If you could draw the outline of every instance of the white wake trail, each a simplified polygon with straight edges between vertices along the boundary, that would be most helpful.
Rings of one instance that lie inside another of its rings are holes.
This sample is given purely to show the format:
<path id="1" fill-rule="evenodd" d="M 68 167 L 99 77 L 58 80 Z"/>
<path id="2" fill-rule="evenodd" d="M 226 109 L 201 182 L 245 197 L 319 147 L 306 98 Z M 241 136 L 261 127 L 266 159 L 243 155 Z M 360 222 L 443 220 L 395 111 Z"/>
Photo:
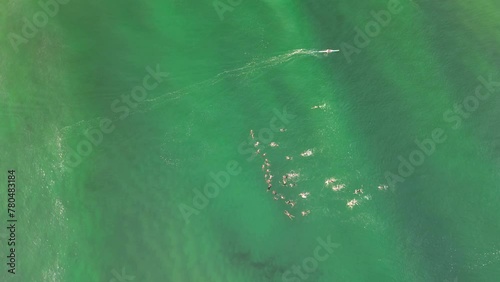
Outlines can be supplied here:
<path id="1" fill-rule="evenodd" d="M 150 103 L 155 103 L 146 109 L 136 111 L 141 113 L 146 112 L 159 107 L 169 101 L 178 99 L 196 90 L 209 87 L 229 78 L 248 77 L 258 72 L 278 66 L 290 61 L 296 59 L 306 56 L 320 57 L 320 53 L 329 53 L 330 49 L 324 50 L 295 49 L 284 54 L 271 57 L 271 58 L 250 62 L 241 67 L 224 71 L 216 75 L 212 78 L 190 85 L 175 91 L 166 93 L 160 96 L 144 101 Z"/>

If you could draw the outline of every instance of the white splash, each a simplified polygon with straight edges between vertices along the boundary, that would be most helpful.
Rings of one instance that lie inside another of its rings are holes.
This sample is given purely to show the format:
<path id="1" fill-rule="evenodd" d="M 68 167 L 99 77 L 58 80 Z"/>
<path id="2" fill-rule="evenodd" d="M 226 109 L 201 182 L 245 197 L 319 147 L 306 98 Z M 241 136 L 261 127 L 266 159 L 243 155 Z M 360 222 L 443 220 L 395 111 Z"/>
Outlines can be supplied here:
<path id="1" fill-rule="evenodd" d="M 301 156 L 304 157 L 308 157 L 313 155 L 313 150 L 311 149 L 306 150 L 305 152 L 301 153 Z"/>

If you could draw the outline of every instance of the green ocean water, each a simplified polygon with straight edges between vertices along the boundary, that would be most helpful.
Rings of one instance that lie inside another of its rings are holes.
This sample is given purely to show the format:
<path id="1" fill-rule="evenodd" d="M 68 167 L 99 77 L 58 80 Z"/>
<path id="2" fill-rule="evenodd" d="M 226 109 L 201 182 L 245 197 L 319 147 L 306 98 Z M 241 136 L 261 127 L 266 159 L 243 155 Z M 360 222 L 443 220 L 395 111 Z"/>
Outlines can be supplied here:
<path id="1" fill-rule="evenodd" d="M 31 19 L 41 8 L 38 3 L 5 1 L 0 4 L 0 171 L 4 183 L 0 195 L 0 253 L 2 269 L 0 281 L 180 281 L 296 281 L 500 281 L 500 133 L 500 87 L 493 87 L 490 95 L 456 124 L 458 115 L 445 115 L 471 96 L 482 83 L 478 77 L 500 82 L 500 3 L 492 0 L 464 1 L 400 1 L 401 9 L 363 48 L 356 45 L 356 27 L 363 29 L 374 19 L 372 11 L 388 10 L 388 1 L 244 1 L 219 16 L 212 2 L 150 1 L 68 1 L 26 42 L 13 44 L 12 33 L 23 35 L 24 18 Z M 405 180 L 389 186 L 387 173 L 397 174 L 401 161 L 420 149 L 415 142 L 429 139 L 438 127 L 446 137 Z M 7 173 L 11 169 L 16 169 L 16 275 L 7 272 Z M 204 202 L 197 193 L 215 181 L 211 174 L 223 175 L 236 162 L 238 171 L 216 195 Z M 153 85 L 141 102 L 128 104 L 121 99 L 142 83 L 151 70 L 169 74 L 148 80 Z M 264 179 L 263 158 L 254 154 L 257 149 L 269 160 L 274 190 L 297 203 L 294 207 L 274 198 Z M 95 145 L 84 148 L 90 134 L 98 129 L 103 119 L 109 119 L 113 130 Z M 323 261 L 310 262 L 320 244 L 318 240 L 335 242 L 336 247 Z M 286 173 L 297 173 L 294 187 L 283 187 L 278 183 Z M 318 50 L 341 49 L 326 56 Z M 283 123 L 283 110 L 293 117 Z M 285 209 L 295 216 L 292 221 L 284 215 Z M 353 199 L 358 203 L 351 209 L 346 204 Z M 304 200 L 298 194 L 311 193 Z M 300 155 L 311 149 L 312 156 Z M 324 184 L 333 177 L 336 183 Z M 274 125 L 287 131 L 273 130 Z"/>

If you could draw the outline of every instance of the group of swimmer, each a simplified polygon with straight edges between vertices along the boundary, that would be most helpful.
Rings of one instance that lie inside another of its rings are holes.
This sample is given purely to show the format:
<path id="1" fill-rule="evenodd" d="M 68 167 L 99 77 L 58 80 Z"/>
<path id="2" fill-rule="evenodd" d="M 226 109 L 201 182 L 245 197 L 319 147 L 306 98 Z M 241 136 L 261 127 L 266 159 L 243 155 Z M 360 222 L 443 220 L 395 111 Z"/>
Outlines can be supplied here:
<path id="1" fill-rule="evenodd" d="M 296 201 L 290 199 L 286 199 L 285 196 L 272 189 L 273 187 L 273 176 L 270 169 L 271 165 L 266 153 L 262 152 L 261 151 L 260 141 L 257 141 L 253 144 L 256 150 L 256 154 L 261 156 L 264 160 L 262 166 L 262 170 L 264 173 L 264 177 L 267 187 L 267 192 L 271 191 L 273 195 L 274 200 L 283 200 L 285 204 L 290 206 L 293 209 L 297 203 Z M 294 179 L 300 175 L 292 171 L 291 172 L 284 174 L 278 182 L 284 187 L 295 187 L 296 185 Z M 337 192 L 345 188 L 345 184 L 338 183 L 338 179 L 334 178 L 330 178 L 325 181 L 325 185 L 330 187 L 332 190 Z M 359 204 L 358 200 L 354 199 L 347 202 L 347 206 L 352 209 L 355 206 Z M 313 150 L 309 149 L 299 155 L 303 157 L 308 157 L 313 155 Z M 310 193 L 308 192 L 303 192 L 298 195 L 303 199 L 306 199 Z M 284 214 L 292 220 L 295 216 L 285 209 Z M 363 189 L 355 189 L 353 194 L 359 195 L 364 194 Z M 310 214 L 310 210 L 301 211 L 301 216 L 306 216 Z M 270 142 L 269 147 L 277 147 L 280 145 L 275 142 Z M 294 159 L 290 156 L 285 156 L 286 161 L 291 161 Z M 250 130 L 250 135 L 253 140 L 255 139 L 253 130 Z M 377 187 L 381 190 L 387 189 L 387 186 L 381 186 Z M 286 128 L 282 128 L 279 132 L 285 132 Z M 364 198 L 369 198 L 369 196 L 364 196 Z"/>
<path id="2" fill-rule="evenodd" d="M 271 165 L 266 153 L 261 152 L 261 150 L 259 147 L 260 143 L 261 142 L 257 141 L 253 144 L 256 149 L 256 154 L 261 156 L 265 160 L 261 167 L 264 174 L 264 179 L 266 183 L 267 187 L 267 192 L 271 191 L 273 184 L 273 176 L 270 169 Z M 297 185 L 292 181 L 299 174 L 291 172 L 293 173 L 288 173 L 282 176 L 280 183 L 283 186 L 295 187 Z M 296 204 L 296 202 L 292 200 L 286 200 L 284 195 L 280 194 L 276 190 L 272 190 L 274 200 L 278 200 L 280 199 L 285 201 L 285 204 L 289 205 L 293 208 Z M 284 214 L 292 220 L 295 216 L 291 214 L 288 210 L 284 210 Z M 301 211 L 302 216 L 308 216 L 311 210 Z M 309 192 L 305 192 L 298 194 L 305 199 L 309 194 Z M 250 135 L 253 140 L 255 140 L 254 131 L 250 129 Z M 269 145 L 272 147 L 278 147 L 279 145 L 275 142 L 271 142 Z M 292 157 L 286 156 L 286 160 L 292 160 Z M 287 130 L 281 127 L 280 132 L 284 132 Z"/>
<path id="3" fill-rule="evenodd" d="M 285 209 L 284 214 L 287 216 L 292 220 L 294 219 L 292 218 L 296 217 L 291 214 L 286 210 Z M 310 212 L 310 210 L 305 210 L 307 211 L 303 211 L 301 212 L 302 216 L 307 216 Z"/>
<path id="4" fill-rule="evenodd" d="M 336 192 L 337 192 L 345 188 L 345 184 L 336 184 L 337 180 L 338 179 L 332 178 L 330 178 L 325 181 L 325 185 L 328 186 L 329 184 L 333 184 L 333 186 L 331 186 L 331 189 Z M 359 205 L 359 204 L 358 200 L 354 199 L 351 200 L 347 202 L 347 206 L 352 209 L 354 206 Z M 364 193 L 363 189 L 359 188 L 361 189 L 356 189 L 354 190 L 354 194 L 359 195 L 364 194 Z M 370 199 L 370 198 L 369 194 L 368 196 L 367 196 L 362 197 L 366 199 Z M 379 185 L 379 189 L 383 189 L 384 187 Z"/>
<path id="5" fill-rule="evenodd" d="M 260 151 L 267 147 L 261 145 L 259 141 L 255 140 L 254 131 L 250 129 L 250 137 L 255 141 L 254 146 L 256 150 L 255 153 L 263 158 L 264 162 L 262 165 L 262 170 L 264 173 L 264 177 L 267 187 L 267 192 L 272 191 L 274 200 L 283 200 L 286 205 L 290 205 L 291 208 L 295 208 L 296 202 L 285 198 L 285 196 L 272 189 L 273 187 L 273 176 L 271 173 L 271 164 L 265 153 Z M 291 172 L 284 174 L 278 182 L 284 187 L 295 187 L 296 185 L 294 179 L 300 175 L 292 171 Z M 333 191 L 338 192 L 346 188 L 346 184 L 339 183 L 337 179 L 332 177 L 325 181 L 325 185 L 332 189 Z M 371 195 L 363 195 L 364 192 L 362 188 L 354 190 L 354 194 L 358 196 L 359 199 L 371 199 Z M 314 155 L 314 147 L 299 154 L 302 157 L 310 157 Z M 347 206 L 352 209 L 355 206 L 361 204 L 355 199 L 347 201 Z M 324 109 L 328 106 L 324 103 L 313 107 L 310 109 Z M 332 50 L 329 49 L 316 52 L 329 54 L 328 53 L 336 52 L 339 50 Z M 303 192 L 298 195 L 303 199 L 306 199 L 310 193 L 308 192 Z M 295 216 L 291 214 L 287 209 L 283 213 L 292 220 Z M 275 142 L 271 142 L 264 145 L 269 145 L 269 147 L 279 147 L 279 144 Z M 379 185 L 378 190 L 387 190 L 389 186 L 385 185 Z M 310 214 L 310 210 L 301 211 L 302 216 L 306 216 Z M 286 155 L 284 160 L 292 161 L 294 157 Z M 286 132 L 286 128 L 280 128 L 279 132 Z"/>

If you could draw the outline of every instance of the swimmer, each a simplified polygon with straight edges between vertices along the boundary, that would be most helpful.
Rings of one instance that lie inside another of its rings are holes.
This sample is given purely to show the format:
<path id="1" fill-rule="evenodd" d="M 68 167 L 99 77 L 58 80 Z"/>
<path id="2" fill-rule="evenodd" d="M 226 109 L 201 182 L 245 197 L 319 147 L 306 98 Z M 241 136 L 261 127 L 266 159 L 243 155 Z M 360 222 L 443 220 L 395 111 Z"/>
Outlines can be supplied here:
<path id="1" fill-rule="evenodd" d="M 339 191 L 345 188 L 345 184 L 339 184 L 341 185 L 336 185 L 332 187 L 332 190 L 335 191 Z"/>
<path id="2" fill-rule="evenodd" d="M 269 180 L 272 180 L 273 176 L 274 175 L 269 175 Z"/>
<path id="3" fill-rule="evenodd" d="M 297 185 L 293 183 L 290 183 L 289 186 L 291 187 L 295 187 Z"/>
<path id="4" fill-rule="evenodd" d="M 288 184 L 287 183 L 287 175 L 283 175 L 282 180 L 284 185 Z"/>
<path id="5" fill-rule="evenodd" d="M 314 106 L 310 109 L 319 109 L 317 108 L 324 109 L 326 107 L 326 103 L 323 103 L 325 104 Z"/>
<path id="6" fill-rule="evenodd" d="M 260 150 L 259 148 L 256 152 L 256 154 L 260 154 Z"/>
<path id="7" fill-rule="evenodd" d="M 284 200 L 286 198 L 282 195 L 280 195 L 280 198 Z"/>
<path id="8" fill-rule="evenodd" d="M 275 142 L 271 142 L 270 145 L 272 147 L 278 147 L 279 145 Z"/>
<path id="9" fill-rule="evenodd" d="M 313 151 L 310 149 L 306 150 L 305 152 L 301 153 L 301 156 L 306 157 L 313 155 Z"/>
<path id="10" fill-rule="evenodd" d="M 290 200 L 289 200 L 284 203 L 291 205 L 293 208 L 296 203 Z"/>
<path id="11" fill-rule="evenodd" d="M 276 197 L 272 198 L 275 200 L 278 200 L 278 198 Z"/>
<path id="12" fill-rule="evenodd" d="M 272 192 L 273 195 L 276 195 L 277 193 L 274 189 Z"/>
<path id="13" fill-rule="evenodd" d="M 307 198 L 310 193 L 308 192 L 303 192 L 299 194 L 301 197 L 305 199 L 306 198 Z"/>
<path id="14" fill-rule="evenodd" d="M 286 128 L 280 128 L 280 132 L 285 132 L 286 130 Z"/>
<path id="15" fill-rule="evenodd" d="M 301 212 L 302 216 L 307 216 L 310 212 L 310 210 L 305 210 L 307 211 L 303 211 Z"/>
<path id="16" fill-rule="evenodd" d="M 363 194 L 363 189 L 356 189 L 354 193 L 357 194 Z"/>
<path id="17" fill-rule="evenodd" d="M 252 139 L 256 139 L 254 137 L 254 133 L 253 130 L 250 130 L 250 134 Z"/>
<path id="18" fill-rule="evenodd" d="M 267 191 L 271 191 L 270 190 L 272 186 L 273 185 L 269 184 L 267 190 Z"/>
<path id="19" fill-rule="evenodd" d="M 266 181 L 267 184 L 271 185 L 271 181 L 272 180 L 268 179 Z"/>
<path id="20" fill-rule="evenodd" d="M 291 220 L 295 217 L 294 216 L 290 214 L 286 209 L 284 212 L 285 216 L 286 214 Z"/>
<path id="21" fill-rule="evenodd" d="M 286 156 L 286 158 L 285 156 L 286 160 L 292 160 L 292 157 Z"/>
<path id="22" fill-rule="evenodd" d="M 268 169 L 265 171 L 268 173 L 270 173 L 270 170 Z"/>
<path id="23" fill-rule="evenodd" d="M 380 190 L 387 190 L 388 186 L 386 185 L 379 185 L 378 188 Z"/>
<path id="24" fill-rule="evenodd" d="M 264 158 L 267 154 L 268 153 L 263 153 L 262 155 Z"/>
<path id="25" fill-rule="evenodd" d="M 258 140 L 254 145 L 254 147 L 257 147 L 260 143 Z"/>
<path id="26" fill-rule="evenodd" d="M 354 200 L 349 201 L 347 204 L 348 207 L 352 209 L 355 205 L 358 205 L 358 203 L 356 199 L 352 199 Z"/>
<path id="27" fill-rule="evenodd" d="M 268 167 L 272 166 L 270 164 L 270 163 L 267 162 L 266 165 Z"/>
<path id="28" fill-rule="evenodd" d="M 337 179 L 333 178 L 329 178 L 331 179 L 327 179 L 325 182 L 325 185 L 327 185 L 331 183 L 333 183 L 337 181 Z"/>
<path id="29" fill-rule="evenodd" d="M 262 168 L 263 172 L 264 171 L 265 165 L 263 163 Z"/>

